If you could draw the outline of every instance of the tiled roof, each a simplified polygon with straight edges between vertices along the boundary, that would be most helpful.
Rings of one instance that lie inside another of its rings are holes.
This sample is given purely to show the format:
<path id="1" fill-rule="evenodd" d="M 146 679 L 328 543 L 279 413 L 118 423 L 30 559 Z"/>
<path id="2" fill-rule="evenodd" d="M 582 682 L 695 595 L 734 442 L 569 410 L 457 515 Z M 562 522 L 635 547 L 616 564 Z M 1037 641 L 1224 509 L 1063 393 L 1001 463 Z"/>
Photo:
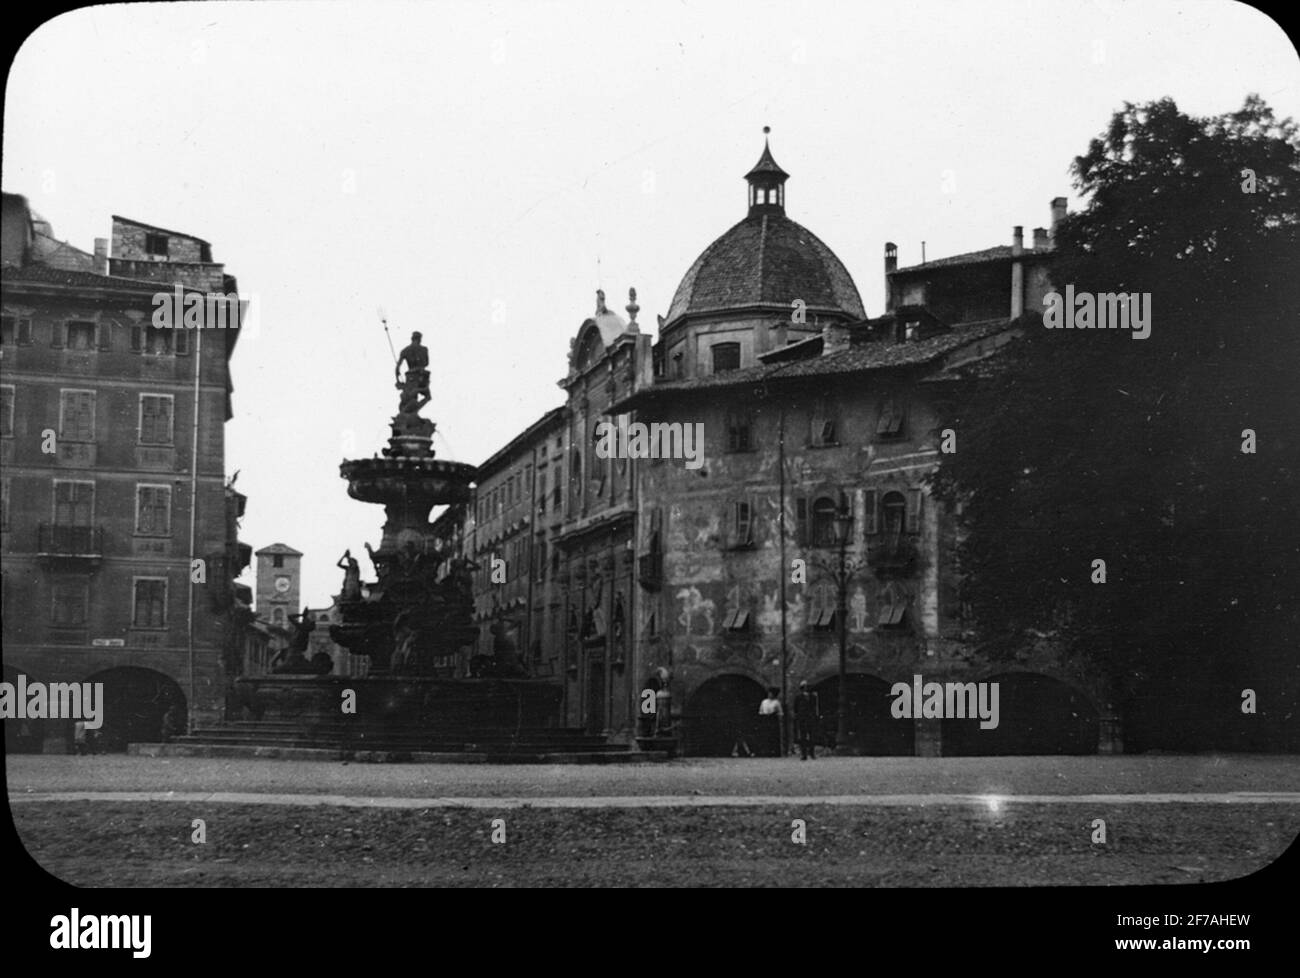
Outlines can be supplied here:
<path id="1" fill-rule="evenodd" d="M 746 175 L 746 179 L 758 174 L 771 173 L 783 177 L 789 176 L 775 161 L 771 153 L 769 145 L 765 142 L 765 148 L 758 162 Z"/>
<path id="2" fill-rule="evenodd" d="M 782 366 L 777 375 L 781 378 L 823 376 L 893 368 L 927 363 L 965 344 L 988 336 L 1007 326 L 1007 319 L 997 319 L 965 324 L 951 331 L 921 341 L 897 343 L 879 341 L 853 345 L 843 352 L 794 362 Z"/>
<path id="3" fill-rule="evenodd" d="M 768 211 L 749 216 L 732 227 L 709 246 L 689 268 L 674 296 L 664 325 L 670 325 L 684 316 L 767 305 L 789 310 L 794 299 L 801 299 L 809 310 L 834 310 L 854 319 L 865 318 L 862 303 L 851 276 L 835 254 L 810 231 L 780 213 Z"/>
<path id="4" fill-rule="evenodd" d="M 111 289 L 155 293 L 159 290 L 159 283 L 102 275 L 86 271 L 64 269 L 37 263 L 20 266 L 4 266 L 2 274 L 4 281 L 16 283 L 26 282 L 103 289 Z"/>
<path id="5" fill-rule="evenodd" d="M 639 408 L 651 400 L 678 393 L 756 385 L 769 385 L 782 382 L 925 365 L 964 345 L 985 338 L 1010 327 L 1007 319 L 993 319 L 962 324 L 945 333 L 920 341 L 897 343 L 882 341 L 855 343 L 847 350 L 826 356 L 818 355 L 801 360 L 764 365 L 684 380 L 663 382 L 644 388 L 610 407 L 607 413 L 613 414 Z"/>
<path id="6" fill-rule="evenodd" d="M 937 268 L 1010 260 L 1013 255 L 1011 245 L 1000 245 L 991 248 L 928 261 L 921 264 L 897 269 L 891 275 L 922 272 Z M 1040 250 L 1027 249 L 1022 251 L 1020 257 L 1026 259 L 1049 257 L 1053 252 Z"/>

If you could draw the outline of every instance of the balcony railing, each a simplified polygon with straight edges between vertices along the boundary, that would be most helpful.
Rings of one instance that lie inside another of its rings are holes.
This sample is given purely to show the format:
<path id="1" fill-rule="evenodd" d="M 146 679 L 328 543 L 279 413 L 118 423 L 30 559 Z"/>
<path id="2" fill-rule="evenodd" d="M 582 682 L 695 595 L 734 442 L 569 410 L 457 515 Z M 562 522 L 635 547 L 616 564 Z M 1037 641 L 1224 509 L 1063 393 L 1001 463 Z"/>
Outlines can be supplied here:
<path id="1" fill-rule="evenodd" d="M 663 555 L 661 551 L 652 551 L 638 556 L 638 577 L 642 586 L 650 590 L 657 590 L 662 587 L 663 579 Z"/>
<path id="2" fill-rule="evenodd" d="M 868 544 L 868 564 L 880 575 L 908 575 L 915 569 L 918 557 L 918 551 L 915 540 L 909 537 L 901 537 Z"/>
<path id="3" fill-rule="evenodd" d="M 90 558 L 100 558 L 103 554 L 103 527 L 46 523 L 40 523 L 38 529 L 38 555 L 45 556 Z"/>

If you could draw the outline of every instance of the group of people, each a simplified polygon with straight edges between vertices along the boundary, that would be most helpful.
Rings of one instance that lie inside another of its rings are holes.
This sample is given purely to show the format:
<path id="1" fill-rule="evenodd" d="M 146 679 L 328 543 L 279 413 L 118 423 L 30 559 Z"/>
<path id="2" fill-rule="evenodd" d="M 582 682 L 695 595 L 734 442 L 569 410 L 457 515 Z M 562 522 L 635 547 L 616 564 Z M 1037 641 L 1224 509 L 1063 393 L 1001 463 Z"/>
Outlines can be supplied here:
<path id="1" fill-rule="evenodd" d="M 794 735 L 800 751 L 801 760 L 816 759 L 816 744 L 820 731 L 821 720 L 819 699 L 817 693 L 810 690 L 806 681 L 801 681 L 793 705 Z M 758 709 L 759 727 L 763 751 L 768 756 L 782 756 L 782 729 L 784 725 L 784 711 L 778 687 L 770 686 Z M 747 741 L 744 729 L 739 729 L 732 750 L 732 756 L 755 756 Z"/>

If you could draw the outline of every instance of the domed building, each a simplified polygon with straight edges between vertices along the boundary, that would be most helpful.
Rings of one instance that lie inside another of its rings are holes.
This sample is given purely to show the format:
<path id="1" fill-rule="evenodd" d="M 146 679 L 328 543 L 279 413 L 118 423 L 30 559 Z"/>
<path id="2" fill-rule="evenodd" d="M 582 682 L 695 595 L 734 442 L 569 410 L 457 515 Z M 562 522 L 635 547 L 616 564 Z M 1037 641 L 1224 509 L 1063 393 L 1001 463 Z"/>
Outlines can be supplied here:
<path id="1" fill-rule="evenodd" d="M 824 242 L 785 214 L 785 183 L 790 177 L 775 161 L 767 141 L 759 161 L 745 176 L 748 186 L 748 214 L 705 249 L 687 271 L 675 293 L 666 316 L 661 318 L 657 374 L 676 380 L 754 366 L 760 355 L 821 331 L 826 324 L 858 322 L 866 318 L 859 293 L 845 266 Z"/>
<path id="2" fill-rule="evenodd" d="M 554 679 L 563 687 L 559 724 L 618 745 L 676 749 L 691 756 L 730 755 L 743 741 L 759 752 L 786 749 L 756 714 L 766 691 L 777 688 L 788 712 L 801 681 L 818 693 L 825 723 L 821 741 L 862 754 L 1085 753 L 1114 748 L 1100 681 L 1047 658 L 1026 660 L 1016 677 L 1003 677 L 971 657 L 963 635 L 954 521 L 926 487 L 939 459 L 945 407 L 977 378 L 980 363 L 1016 335 L 1016 317 L 1044 288 L 1052 251 L 1044 230 L 1027 250 L 1017 227 L 1010 246 L 899 268 L 896 245 L 885 245 L 886 312 L 869 320 L 851 274 L 825 242 L 786 215 L 786 174 L 766 143 L 757 164 L 746 174 L 748 212 L 690 263 L 653 337 L 639 326 L 635 289 L 620 316 L 598 291 L 594 311 L 577 321 L 561 386 L 566 399 L 480 466 L 476 502 L 461 536 L 481 571 L 475 598 L 482 630 L 479 654 L 520 659 L 533 677 Z M 891 690 L 918 676 L 1000 681 L 1005 694 L 1002 722 L 989 730 L 971 713 L 955 719 L 891 714 Z M 842 553 L 851 569 L 842 592 L 831 573 Z M 619 430 L 613 453 L 601 430 L 611 422 Z"/>

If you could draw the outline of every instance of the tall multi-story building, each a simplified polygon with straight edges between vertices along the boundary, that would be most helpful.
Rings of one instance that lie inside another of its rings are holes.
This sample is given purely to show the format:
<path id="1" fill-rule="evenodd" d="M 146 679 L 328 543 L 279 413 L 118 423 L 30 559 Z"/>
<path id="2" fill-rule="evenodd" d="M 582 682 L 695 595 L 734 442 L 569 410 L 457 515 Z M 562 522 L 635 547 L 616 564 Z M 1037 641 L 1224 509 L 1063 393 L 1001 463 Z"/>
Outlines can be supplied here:
<path id="1" fill-rule="evenodd" d="M 1016 227 L 1011 244 L 899 269 L 896 245 L 885 245 L 886 311 L 868 319 L 849 271 L 826 244 L 786 215 L 786 175 L 767 147 L 747 175 L 747 214 L 690 265 L 660 322 L 657 341 L 639 331 L 634 293 L 625 320 L 605 308 L 604 295 L 571 342 L 565 404 L 517 437 L 483 466 L 464 536 L 479 567 L 475 594 L 482 622 L 511 622 L 484 635 L 480 652 L 502 648 L 501 636 L 524 635 L 510 646 L 565 677 L 565 723 L 630 741 L 644 690 L 669 675 L 674 729 L 689 754 L 725 753 L 749 730 L 766 686 L 791 696 L 801 680 L 818 690 L 827 717 L 837 713 L 841 643 L 845 661 L 849 744 L 864 752 L 912 754 L 1113 749 L 1118 739 L 1103 681 L 1056 660 L 1049 650 L 1028 650 L 1012 675 L 974 655 L 965 639 L 956 553 L 957 522 L 926 490 L 944 441 L 938 418 L 977 378 L 980 363 L 1016 336 L 1049 287 L 1052 232 L 1036 228 L 1031 248 Z M 965 720 L 897 719 L 889 714 L 891 686 L 920 674 L 937 681 L 1001 679 L 1007 718 L 993 734 Z M 664 433 L 702 433 L 702 453 L 688 465 L 684 457 L 602 457 L 596 449 L 601 421 L 646 425 L 653 445 Z M 531 540 L 533 576 L 491 578 L 490 556 L 515 553 Z M 511 478 L 530 486 L 530 505 L 511 493 Z M 1064 212 L 1064 199 L 1052 202 L 1053 228 Z"/>
<path id="2" fill-rule="evenodd" d="M 3 466 L 3 511 L 0 524 L 4 595 L 4 677 L 50 682 L 104 682 L 106 699 L 101 743 L 111 748 L 158 738 L 163 714 L 171 707 L 191 722 L 217 719 L 238 664 L 239 607 L 248 597 L 232 584 L 250 556 L 234 536 L 245 499 L 226 484 L 224 423 L 231 417 L 230 362 L 239 329 L 158 328 L 153 321 L 157 293 L 230 297 L 238 290 L 207 242 L 189 235 L 114 216 L 111 239 L 97 239 L 91 254 L 60 241 L 20 195 L 3 195 L 3 318 L 0 339 L 0 462 Z M 36 739 L 60 750 L 66 729 L 48 723 Z"/>

